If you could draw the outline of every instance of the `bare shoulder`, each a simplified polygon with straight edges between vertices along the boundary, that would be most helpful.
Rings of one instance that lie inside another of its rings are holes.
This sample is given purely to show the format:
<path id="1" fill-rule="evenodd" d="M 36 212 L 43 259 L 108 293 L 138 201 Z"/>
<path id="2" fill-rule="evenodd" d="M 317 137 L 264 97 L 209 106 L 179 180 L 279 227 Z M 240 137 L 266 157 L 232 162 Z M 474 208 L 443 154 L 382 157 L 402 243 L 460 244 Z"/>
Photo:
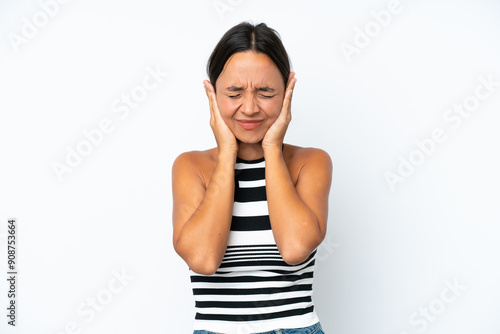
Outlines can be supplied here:
<path id="1" fill-rule="evenodd" d="M 288 167 L 294 185 L 296 185 L 299 179 L 299 177 L 304 176 L 304 173 L 309 174 L 311 173 L 319 175 L 320 173 L 324 177 L 331 176 L 333 168 L 332 160 L 329 154 L 323 149 L 311 147 L 303 147 L 289 144 L 285 144 L 283 152 L 284 159 Z"/>
<path id="2" fill-rule="evenodd" d="M 216 148 L 201 151 L 200 150 L 196 150 L 184 152 L 178 155 L 175 160 L 173 164 L 196 164 L 200 163 L 205 164 L 212 162 L 214 162 L 214 152 Z"/>
<path id="3" fill-rule="evenodd" d="M 317 163 L 326 165 L 326 167 L 331 167 L 332 163 L 332 160 L 329 154 L 324 150 L 319 148 L 309 147 L 303 147 L 289 144 L 285 144 L 284 150 L 283 152 L 285 160 L 287 160 L 290 165 L 303 167 L 306 164 L 315 164 Z"/>
<path id="4" fill-rule="evenodd" d="M 173 163 L 172 170 L 173 175 L 177 172 L 183 173 L 184 172 L 196 173 L 201 182 L 205 185 L 207 184 L 212 174 L 216 164 L 216 154 L 217 148 L 214 148 L 206 150 L 196 150 L 184 152 L 177 156 Z"/>

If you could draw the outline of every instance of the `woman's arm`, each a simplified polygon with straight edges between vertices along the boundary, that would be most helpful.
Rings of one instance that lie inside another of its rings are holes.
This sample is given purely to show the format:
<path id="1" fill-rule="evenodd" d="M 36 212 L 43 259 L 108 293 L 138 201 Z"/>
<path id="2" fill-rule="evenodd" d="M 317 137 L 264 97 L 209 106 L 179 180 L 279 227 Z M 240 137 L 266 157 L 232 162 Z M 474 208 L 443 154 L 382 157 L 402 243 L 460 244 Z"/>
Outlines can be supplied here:
<path id="1" fill-rule="evenodd" d="M 276 148 L 264 150 L 266 165 L 266 187 L 269 215 L 274 237 L 279 250 L 285 262 L 292 265 L 302 263 L 324 239 L 326 232 L 328 212 L 328 199 L 331 185 L 333 165 L 328 153 L 320 149 L 308 149 L 304 158 L 306 162 L 300 170 L 297 182 L 294 186 L 287 167 L 283 158 L 281 147 L 276 146 Z"/>
<path id="2" fill-rule="evenodd" d="M 214 274 L 221 262 L 225 253 L 231 222 L 234 197 L 234 168 L 237 155 L 232 153 L 219 154 L 216 167 L 209 184 L 205 187 L 202 175 L 196 165 L 200 163 L 189 153 L 183 153 L 175 159 L 172 170 L 173 208 L 173 242 L 175 251 L 179 254 L 193 271 L 200 274 L 209 275 Z"/>

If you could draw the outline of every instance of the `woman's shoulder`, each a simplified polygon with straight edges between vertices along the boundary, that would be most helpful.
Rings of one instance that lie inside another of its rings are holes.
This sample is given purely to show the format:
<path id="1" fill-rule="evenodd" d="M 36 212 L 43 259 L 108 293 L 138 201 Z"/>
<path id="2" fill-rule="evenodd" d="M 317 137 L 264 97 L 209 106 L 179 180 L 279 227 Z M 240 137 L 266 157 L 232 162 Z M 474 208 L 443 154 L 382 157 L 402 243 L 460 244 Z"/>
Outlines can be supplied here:
<path id="1" fill-rule="evenodd" d="M 217 147 L 205 150 L 197 150 L 187 151 L 179 154 L 174 160 L 172 168 L 175 170 L 189 170 L 194 171 L 201 177 L 205 180 L 207 175 L 212 175 L 211 171 L 215 168 L 217 155 Z"/>
<path id="2" fill-rule="evenodd" d="M 287 150 L 292 153 L 297 154 L 306 154 L 321 153 L 328 154 L 326 151 L 320 148 L 312 147 L 304 147 L 296 145 L 285 143 L 284 146 L 284 153 L 286 149 Z"/>
<path id="3" fill-rule="evenodd" d="M 305 147 L 284 143 L 283 154 L 286 161 L 293 162 L 300 162 L 318 158 L 329 159 L 330 155 L 324 149 L 313 147 Z M 212 163 L 216 163 L 218 149 L 216 147 L 206 150 L 194 150 L 181 153 L 175 160 L 182 160 L 186 162 L 198 165 L 204 165 Z"/>
<path id="4" fill-rule="evenodd" d="M 299 179 L 303 177 L 309 178 L 312 175 L 316 177 L 320 176 L 324 179 L 332 178 L 333 170 L 333 163 L 329 153 L 320 148 L 310 147 L 302 147 L 294 145 L 285 145 L 283 155 L 286 163 L 289 169 L 292 182 L 296 185 Z"/>
<path id="5" fill-rule="evenodd" d="M 294 166 L 300 168 L 306 163 L 317 161 L 322 161 L 327 163 L 331 163 L 330 155 L 324 149 L 313 147 L 304 147 L 285 143 L 283 149 L 283 156 L 285 161 L 290 167 Z M 196 166 L 199 168 L 213 168 L 217 161 L 217 155 L 218 149 L 216 147 L 206 150 L 194 150 L 181 153 L 176 159 L 174 163 L 182 165 L 185 167 L 192 166 Z"/>
<path id="6" fill-rule="evenodd" d="M 215 162 L 217 152 L 217 148 L 215 146 L 215 148 L 204 150 L 197 150 L 187 151 L 182 153 L 177 156 L 176 161 L 180 160 L 187 163 L 192 163 L 196 164 L 206 162 L 213 161 Z"/>
<path id="7" fill-rule="evenodd" d="M 312 160 L 331 160 L 330 155 L 324 150 L 320 148 L 312 147 L 303 147 L 289 144 L 285 144 L 284 147 L 283 152 L 285 160 L 295 163 L 299 163 L 299 164 L 308 162 Z"/>
<path id="8" fill-rule="evenodd" d="M 288 168 L 294 184 L 296 183 L 300 174 L 304 172 L 304 167 L 307 163 L 308 167 L 307 170 L 316 171 L 327 169 L 332 170 L 332 161 L 329 154 L 324 150 L 320 148 L 310 147 L 303 147 L 296 145 L 285 143 L 283 149 L 283 157 Z M 182 173 L 189 172 L 190 177 L 195 173 L 198 179 L 202 180 L 203 184 L 208 184 L 217 163 L 217 159 L 218 147 L 205 150 L 195 150 L 184 152 L 178 155 L 174 162 L 173 169 Z"/>

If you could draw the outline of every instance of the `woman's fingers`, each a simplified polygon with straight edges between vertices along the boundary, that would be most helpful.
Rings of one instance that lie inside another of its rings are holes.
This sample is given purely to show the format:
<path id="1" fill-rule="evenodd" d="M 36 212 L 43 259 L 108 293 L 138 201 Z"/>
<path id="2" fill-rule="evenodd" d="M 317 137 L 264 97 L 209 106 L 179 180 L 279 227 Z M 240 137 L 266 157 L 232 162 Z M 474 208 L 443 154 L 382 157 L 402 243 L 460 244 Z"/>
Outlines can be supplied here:
<path id="1" fill-rule="evenodd" d="M 291 119 L 291 101 L 295 84 L 297 80 L 298 79 L 294 78 L 295 73 L 291 72 L 289 79 L 289 80 L 285 94 L 282 110 L 280 116 L 289 120 Z"/>
<path id="2" fill-rule="evenodd" d="M 216 117 L 218 120 L 220 117 L 220 115 L 218 111 L 218 107 L 217 105 L 216 98 L 213 86 L 209 81 L 205 80 L 204 83 L 207 95 L 209 100 L 211 116 L 215 121 Z"/>
<path id="3" fill-rule="evenodd" d="M 295 72 L 290 72 L 286 87 L 288 89 L 290 88 L 290 84 L 292 79 L 294 78 L 295 74 Z"/>
<path id="4" fill-rule="evenodd" d="M 213 107 L 213 101 L 211 91 L 211 84 L 209 81 L 205 80 L 204 83 L 205 90 L 207 97 L 209 101 L 210 113 L 212 120 L 214 116 Z"/>
<path id="5" fill-rule="evenodd" d="M 224 122 L 220 113 L 218 106 L 214 89 L 212 85 L 210 83 L 210 89 L 211 103 L 212 113 L 214 117 L 215 118 L 216 118 L 218 122 Z"/>
<path id="6" fill-rule="evenodd" d="M 237 142 L 235 136 L 226 124 L 220 113 L 217 102 L 216 96 L 213 85 L 207 80 L 205 80 L 204 83 L 207 95 L 209 99 L 211 116 L 210 120 L 210 124 L 214 133 L 216 141 L 220 151 L 224 150 L 237 151 Z"/>

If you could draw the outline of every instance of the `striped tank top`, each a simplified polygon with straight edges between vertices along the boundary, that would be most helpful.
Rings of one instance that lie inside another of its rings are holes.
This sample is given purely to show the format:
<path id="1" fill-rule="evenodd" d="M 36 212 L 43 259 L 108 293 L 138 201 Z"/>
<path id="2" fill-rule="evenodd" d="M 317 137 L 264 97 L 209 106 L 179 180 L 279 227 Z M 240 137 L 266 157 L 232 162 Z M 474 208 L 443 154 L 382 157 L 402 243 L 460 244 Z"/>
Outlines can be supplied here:
<path id="1" fill-rule="evenodd" d="M 313 277 L 317 248 L 303 263 L 296 265 L 289 265 L 282 259 L 275 242 L 271 227 L 267 203 L 265 175 L 265 159 L 245 160 L 237 157 L 235 165 L 235 189 L 232 219 L 227 248 L 223 260 L 214 275 L 201 275 L 190 270 L 191 285 L 195 301 L 195 317 L 194 330 L 203 330 L 228 334 L 243 334 L 263 332 L 283 328 L 297 328 L 306 327 L 319 322 L 312 299 L 313 287 Z"/>

